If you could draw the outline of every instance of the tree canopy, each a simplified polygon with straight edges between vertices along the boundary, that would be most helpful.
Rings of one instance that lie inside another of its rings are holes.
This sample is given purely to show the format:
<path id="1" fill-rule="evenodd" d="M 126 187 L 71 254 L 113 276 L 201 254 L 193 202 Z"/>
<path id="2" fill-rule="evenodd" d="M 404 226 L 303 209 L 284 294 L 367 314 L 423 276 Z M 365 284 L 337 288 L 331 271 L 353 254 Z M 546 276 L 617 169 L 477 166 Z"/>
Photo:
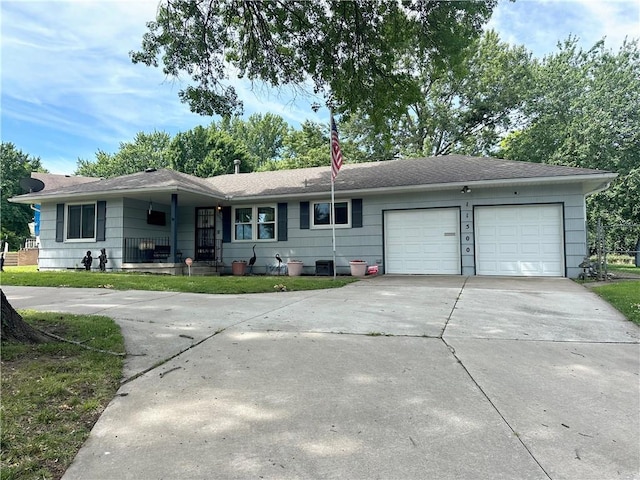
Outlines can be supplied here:
<path id="1" fill-rule="evenodd" d="M 171 168 L 181 172 L 204 178 L 224 174 L 234 173 L 234 160 L 240 160 L 240 172 L 252 172 L 254 167 L 244 146 L 235 140 L 227 133 L 216 128 L 214 123 L 209 128 L 198 126 L 186 132 L 181 132 L 176 135 L 171 142 L 170 151 Z"/>
<path id="2" fill-rule="evenodd" d="M 482 26 L 489 18 L 498 0 L 424 1 L 355 0 L 310 2 L 298 0 L 243 1 L 227 0 L 162 0 L 155 20 L 148 22 L 140 51 L 130 53 L 133 62 L 156 67 L 161 64 L 165 74 L 173 79 L 187 73 L 195 83 L 178 92 L 180 98 L 199 114 L 229 116 L 242 111 L 242 104 L 228 79 L 230 70 L 252 81 L 261 81 L 275 87 L 289 85 L 305 90 L 310 83 L 315 94 L 322 95 L 327 103 L 340 112 L 361 110 L 377 125 L 391 112 L 402 112 L 421 96 L 420 77 L 415 74 L 417 65 L 431 64 L 443 70 L 456 67 L 463 49 L 480 34 Z"/>
<path id="3" fill-rule="evenodd" d="M 495 31 L 489 31 L 466 48 L 456 69 L 443 70 L 431 64 L 423 64 L 419 73 L 421 80 L 419 98 L 410 104 L 406 110 L 394 116 L 389 115 L 384 126 L 374 125 L 362 110 L 343 116 L 346 123 L 343 127 L 346 136 L 355 142 L 369 160 L 387 160 L 399 155 L 407 157 L 434 156 L 456 153 L 474 155 L 494 154 L 502 135 L 512 129 L 532 83 L 532 66 L 536 63 L 531 59 L 531 55 L 523 46 L 511 46 L 501 41 Z"/>
<path id="4" fill-rule="evenodd" d="M 281 116 L 270 113 L 263 114 L 253 113 L 246 121 L 237 116 L 232 118 L 226 117 L 218 124 L 217 128 L 227 133 L 237 142 L 243 144 L 255 168 L 260 169 L 263 165 L 281 158 L 285 139 L 289 133 L 290 127 Z"/>
<path id="5" fill-rule="evenodd" d="M 512 133 L 503 140 L 500 155 L 509 159 L 601 169 L 616 172 L 619 176 L 610 188 L 589 198 L 589 223 L 593 226 L 600 217 L 608 225 L 631 223 L 640 224 L 640 126 L 640 53 L 637 40 L 624 43 L 617 53 L 607 49 L 602 40 L 587 50 L 580 49 L 577 38 L 571 37 L 559 45 L 559 51 L 544 58 L 534 71 L 534 81 L 521 109 L 526 122 L 523 128 Z M 619 229 L 615 234 L 615 244 L 619 249 L 633 249 L 637 238 L 635 234 Z"/>
<path id="6" fill-rule="evenodd" d="M 1 178 L 0 209 L 2 217 L 1 228 L 1 237 L 2 241 L 8 241 L 11 249 L 17 249 L 23 246 L 24 240 L 30 237 L 28 224 L 33 218 L 33 212 L 28 205 L 9 203 L 8 198 L 25 193 L 19 183 L 21 179 L 30 177 L 32 172 L 45 172 L 39 158 L 30 156 L 17 149 L 13 143 L 3 141 L 0 147 L 0 169 L 2 173 Z"/>
<path id="7" fill-rule="evenodd" d="M 92 161 L 84 159 L 77 159 L 76 175 L 105 178 L 129 174 L 143 171 L 148 168 L 165 168 L 169 166 L 169 149 L 171 138 L 169 133 L 155 131 L 151 133 L 138 132 L 133 141 L 120 143 L 119 150 L 113 155 L 100 150 L 96 154 L 96 160 Z"/>

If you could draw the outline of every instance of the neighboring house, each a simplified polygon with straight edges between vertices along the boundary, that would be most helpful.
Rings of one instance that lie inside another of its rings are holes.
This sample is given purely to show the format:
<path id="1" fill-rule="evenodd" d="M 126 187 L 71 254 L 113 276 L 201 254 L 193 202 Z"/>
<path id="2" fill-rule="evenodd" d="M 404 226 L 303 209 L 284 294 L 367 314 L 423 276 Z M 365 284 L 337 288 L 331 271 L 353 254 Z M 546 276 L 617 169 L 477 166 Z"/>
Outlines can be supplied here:
<path id="1" fill-rule="evenodd" d="M 588 253 L 585 196 L 605 188 L 618 175 L 597 170 L 454 155 L 448 156 L 343 165 L 335 182 L 336 272 L 343 275 L 349 272 L 349 260 L 362 259 L 387 274 L 432 274 L 578 277 L 580 264 Z M 193 272 L 229 271 L 232 260 L 249 260 L 254 244 L 257 258 L 253 273 L 265 273 L 277 264 L 276 253 L 284 260 L 303 260 L 305 273 L 313 274 L 316 261 L 333 259 L 330 208 L 330 166 L 313 168 L 225 175 L 204 179 L 169 170 L 154 170 L 108 179 L 67 178 L 65 186 L 41 177 L 46 186 L 42 191 L 13 197 L 13 202 L 41 204 L 39 270 L 77 268 L 88 249 L 96 256 L 105 247 L 111 270 L 183 272 L 185 258 L 193 258 Z"/>

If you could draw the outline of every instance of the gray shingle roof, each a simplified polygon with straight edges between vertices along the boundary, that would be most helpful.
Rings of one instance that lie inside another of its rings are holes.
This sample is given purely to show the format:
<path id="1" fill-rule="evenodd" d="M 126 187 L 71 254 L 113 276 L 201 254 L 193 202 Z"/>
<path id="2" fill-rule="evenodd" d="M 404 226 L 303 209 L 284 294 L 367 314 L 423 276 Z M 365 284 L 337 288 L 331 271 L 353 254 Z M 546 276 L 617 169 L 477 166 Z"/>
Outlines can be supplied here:
<path id="1" fill-rule="evenodd" d="M 484 157 L 451 155 L 436 157 L 405 159 L 370 163 L 344 164 L 335 182 L 336 192 L 457 184 L 561 178 L 608 179 L 616 175 L 599 170 L 513 161 Z M 264 196 L 290 196 L 330 192 L 330 168 L 327 166 L 301 169 L 223 175 L 204 179 L 167 169 L 138 173 L 106 179 L 86 179 L 56 188 L 47 185 L 42 192 L 28 194 L 29 199 L 33 199 L 80 194 L 144 193 L 154 191 L 189 192 L 221 199 L 232 197 L 236 199 Z"/>
<path id="2" fill-rule="evenodd" d="M 208 195 L 225 196 L 218 191 L 204 179 L 168 169 L 147 171 L 105 179 L 94 179 L 90 182 L 78 183 L 73 183 L 54 190 L 49 189 L 45 181 L 45 187 L 42 194 L 79 194 L 125 192 L 134 192 L 166 190 L 171 191 L 186 191 Z"/>
<path id="3" fill-rule="evenodd" d="M 456 155 L 434 157 L 405 159 L 370 163 L 344 164 L 338 175 L 334 186 L 336 192 L 346 191 L 434 185 L 457 184 L 501 180 L 516 180 L 557 177 L 591 176 L 595 175 L 600 176 L 609 173 L 598 170 L 505 160 L 485 157 L 475 157 Z M 234 196 L 293 195 L 298 194 L 326 192 L 330 190 L 330 167 L 326 166 L 312 168 L 217 176 L 207 179 L 210 184 L 227 195 Z"/>
<path id="4" fill-rule="evenodd" d="M 94 182 L 100 180 L 99 178 L 78 176 L 64 175 L 35 172 L 32 172 L 31 177 L 42 181 L 45 185 L 41 192 L 45 192 L 57 190 L 65 187 L 87 183 Z"/>

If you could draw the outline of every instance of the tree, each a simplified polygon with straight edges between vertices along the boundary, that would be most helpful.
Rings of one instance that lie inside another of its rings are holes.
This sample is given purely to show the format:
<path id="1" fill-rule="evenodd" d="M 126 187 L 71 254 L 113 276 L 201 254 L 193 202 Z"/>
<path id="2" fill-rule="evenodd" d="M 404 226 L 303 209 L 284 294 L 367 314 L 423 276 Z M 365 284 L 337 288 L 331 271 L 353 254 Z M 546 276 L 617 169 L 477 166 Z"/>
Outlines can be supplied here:
<path id="1" fill-rule="evenodd" d="M 138 132 L 132 142 L 121 142 L 117 153 L 110 154 L 100 150 L 96 153 L 96 158 L 94 162 L 78 158 L 75 175 L 106 178 L 139 172 L 149 168 L 166 168 L 169 164 L 169 147 L 171 140 L 170 134 L 163 132 L 155 131 L 151 133 Z"/>
<path id="2" fill-rule="evenodd" d="M 32 172 L 45 172 L 38 157 L 33 157 L 16 149 L 15 145 L 9 142 L 2 142 L 0 149 L 0 168 L 2 172 L 0 202 L 0 206 L 2 218 L 1 227 L 1 237 L 3 241 L 8 241 L 11 249 L 19 249 L 23 244 L 25 239 L 30 237 L 28 224 L 33 220 L 33 212 L 28 205 L 9 203 L 8 198 L 25 193 L 19 183 L 21 179 L 30 177 Z"/>
<path id="3" fill-rule="evenodd" d="M 219 0 L 162 0 L 155 21 L 148 22 L 140 51 L 130 53 L 133 62 L 156 67 L 162 62 L 164 74 L 176 78 L 187 72 L 195 83 L 180 91 L 179 96 L 195 112 L 205 115 L 219 114 L 225 116 L 241 112 L 242 105 L 233 86 L 227 82 L 229 70 L 233 69 L 251 81 L 261 80 L 274 87 L 289 85 L 303 90 L 308 83 L 339 112 L 361 110 L 375 124 L 382 122 L 387 115 L 403 111 L 420 97 L 420 79 L 415 76 L 415 66 L 426 62 L 444 66 L 456 64 L 462 51 L 481 31 L 482 26 L 490 16 L 498 0 L 472 1 L 408 1 L 368 0 L 311 2 L 298 0 L 249 1 Z"/>
<path id="4" fill-rule="evenodd" d="M 253 114 L 245 121 L 239 117 L 235 117 L 232 119 L 224 118 L 218 127 L 232 136 L 235 141 L 243 144 L 249 155 L 253 163 L 257 169 L 271 161 L 278 159 L 282 153 L 283 143 L 290 129 L 290 127 L 282 117 L 269 113 L 264 115 L 260 114 Z"/>
<path id="5" fill-rule="evenodd" d="M 589 223 L 593 226 L 601 217 L 609 224 L 640 223 L 639 158 L 640 154 L 640 53 L 637 40 L 624 43 L 617 53 L 607 50 L 602 40 L 586 51 L 579 47 L 576 38 L 571 37 L 559 45 L 559 51 L 544 58 L 534 72 L 535 86 L 523 109 L 528 121 L 524 128 L 508 136 L 503 143 L 501 155 L 511 159 L 600 169 L 616 172 L 619 176 L 609 189 L 588 198 Z M 632 250 L 638 237 L 629 234 L 629 230 L 619 230 L 614 233 L 616 249 Z"/>
<path id="6" fill-rule="evenodd" d="M 198 126 L 186 132 L 180 132 L 172 140 L 169 154 L 172 168 L 177 171 L 204 178 L 224 174 L 234 173 L 234 160 L 240 160 L 240 172 L 253 172 L 254 166 L 245 148 L 241 143 L 237 142 L 227 133 L 217 129 L 214 124 L 208 128 Z"/>
<path id="7" fill-rule="evenodd" d="M 24 343 L 40 343 L 48 341 L 47 337 L 36 330 L 24 321 L 22 317 L 19 315 L 8 301 L 3 291 L 0 288 L 1 300 L 1 324 L 0 337 L 3 341 L 12 341 Z"/>
<path id="8" fill-rule="evenodd" d="M 324 126 L 318 123 L 307 120 L 301 125 L 301 130 L 291 129 L 283 140 L 283 145 L 281 156 L 266 163 L 261 166 L 259 170 L 280 170 L 313 167 L 326 165 L 330 165 L 328 126 Z"/>
<path id="9" fill-rule="evenodd" d="M 495 31 L 489 31 L 464 50 L 460 63 L 455 68 L 443 70 L 437 65 L 425 62 L 421 66 L 421 97 L 409 106 L 408 110 L 394 117 L 390 115 L 382 129 L 374 124 L 361 112 L 351 115 L 344 130 L 348 137 L 360 146 L 366 156 L 373 160 L 388 160 L 398 155 L 411 157 L 444 155 L 454 153 L 477 155 L 494 153 L 503 134 L 511 129 L 526 98 L 526 92 L 531 88 L 533 63 L 530 54 L 523 46 L 511 46 L 501 41 Z"/>

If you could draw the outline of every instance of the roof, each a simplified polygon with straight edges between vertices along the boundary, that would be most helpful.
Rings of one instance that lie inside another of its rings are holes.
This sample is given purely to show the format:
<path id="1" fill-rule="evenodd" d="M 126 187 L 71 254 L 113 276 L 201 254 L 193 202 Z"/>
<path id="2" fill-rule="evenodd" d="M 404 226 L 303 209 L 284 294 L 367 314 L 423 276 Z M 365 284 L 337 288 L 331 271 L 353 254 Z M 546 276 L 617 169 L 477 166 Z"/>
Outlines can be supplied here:
<path id="1" fill-rule="evenodd" d="M 79 182 L 68 181 L 57 188 L 51 188 L 45 179 L 41 179 L 45 182 L 45 187 L 42 191 L 16 197 L 16 200 L 21 199 L 45 200 L 49 198 L 54 199 L 71 196 L 95 196 L 107 194 L 111 196 L 115 194 L 119 196 L 159 192 L 180 192 L 224 198 L 224 194 L 218 191 L 204 179 L 167 169 L 151 170 L 122 176 L 103 179 L 92 178 L 91 181 Z M 74 178 L 89 178 L 87 177 L 70 177 Z"/>
<path id="2" fill-rule="evenodd" d="M 44 188 L 40 192 L 54 191 L 69 186 L 93 182 L 100 180 L 99 178 L 78 176 L 64 175 L 46 173 L 36 172 L 32 172 L 31 177 L 40 180 L 44 183 Z"/>
<path id="3" fill-rule="evenodd" d="M 403 159 L 379 162 L 351 164 L 343 164 L 334 184 L 335 192 L 343 192 L 398 189 L 407 189 L 413 187 L 436 187 L 514 182 L 528 183 L 538 181 L 584 181 L 589 179 L 610 180 L 618 175 L 600 170 L 506 160 L 487 157 L 476 157 L 456 155 L 434 157 Z M 329 166 L 300 169 L 225 175 L 206 179 L 210 184 L 228 196 L 240 197 L 300 195 L 318 193 L 325 193 L 330 190 L 330 170 Z"/>
<path id="4" fill-rule="evenodd" d="M 587 182 L 593 190 L 616 177 L 615 173 L 592 169 L 504 160 L 494 158 L 452 155 L 435 157 L 404 159 L 370 163 L 344 164 L 337 177 L 334 186 L 336 192 L 373 191 L 390 191 L 404 189 L 437 189 L 450 188 L 462 185 L 493 185 L 510 183 Z M 330 190 L 330 167 L 326 166 L 300 169 L 222 175 L 204 179 L 167 169 L 155 170 L 106 179 L 92 179 L 54 188 L 46 184 L 44 191 L 15 197 L 14 201 L 22 202 L 64 198 L 72 195 L 77 197 L 127 195 L 144 195 L 156 192 L 179 192 L 205 196 L 216 199 L 250 199 L 254 197 L 279 197 L 324 194 Z"/>

